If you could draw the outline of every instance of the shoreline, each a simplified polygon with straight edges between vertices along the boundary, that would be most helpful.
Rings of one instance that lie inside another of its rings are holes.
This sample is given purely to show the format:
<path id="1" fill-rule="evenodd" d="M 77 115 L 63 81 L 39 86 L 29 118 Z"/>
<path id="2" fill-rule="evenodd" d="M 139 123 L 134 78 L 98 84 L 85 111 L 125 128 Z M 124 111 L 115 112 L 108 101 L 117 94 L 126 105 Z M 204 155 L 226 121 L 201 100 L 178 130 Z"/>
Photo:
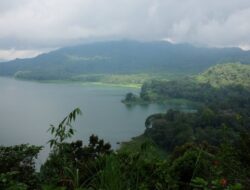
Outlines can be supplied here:
<path id="1" fill-rule="evenodd" d="M 102 82 L 84 82 L 80 81 L 64 80 L 32 80 L 17 78 L 9 76 L 0 76 L 0 78 L 12 79 L 18 81 L 28 82 L 32 82 L 44 84 L 78 84 L 82 86 L 91 86 L 108 87 L 126 88 L 136 89 L 140 89 L 142 85 L 142 84 L 131 83 L 131 84 L 108 83 Z"/>

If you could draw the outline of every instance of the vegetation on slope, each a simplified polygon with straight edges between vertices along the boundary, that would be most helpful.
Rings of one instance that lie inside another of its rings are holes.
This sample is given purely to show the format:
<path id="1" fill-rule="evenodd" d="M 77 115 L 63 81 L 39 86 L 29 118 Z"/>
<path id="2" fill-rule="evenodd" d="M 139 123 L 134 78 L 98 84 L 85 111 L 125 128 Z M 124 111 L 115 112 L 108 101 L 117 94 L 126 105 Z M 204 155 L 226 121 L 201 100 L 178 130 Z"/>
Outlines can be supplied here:
<path id="1" fill-rule="evenodd" d="M 240 63 L 229 63 L 225 64 L 217 65 L 215 66 L 210 68 L 203 73 L 197 76 L 196 79 L 199 82 L 203 83 L 207 83 L 214 87 L 220 87 L 230 85 L 241 85 L 246 87 L 250 87 L 250 66 L 248 65 L 244 65 Z"/>
<path id="2" fill-rule="evenodd" d="M 149 81 L 144 83 L 141 89 L 140 97 L 134 98 L 134 100 L 130 100 L 129 97 L 125 97 L 125 102 L 129 103 L 135 100 L 138 102 L 163 102 L 170 99 L 185 99 L 197 102 L 205 103 L 210 102 L 221 104 L 221 102 L 225 102 L 225 107 L 228 102 L 228 104 L 239 103 L 243 104 L 243 102 L 249 101 L 250 71 L 250 66 L 237 63 L 233 64 L 225 64 L 212 67 L 203 73 L 197 76 L 193 77 L 187 77 L 183 79 L 166 81 L 160 80 L 155 80 Z"/>
<path id="3" fill-rule="evenodd" d="M 158 114 L 154 114 L 148 117 L 145 122 L 146 128 L 144 135 L 148 137 L 154 141 L 157 145 L 166 151 L 171 152 L 175 149 L 176 146 L 180 146 L 188 142 L 191 142 L 199 144 L 206 142 L 213 146 L 218 146 L 225 140 L 221 137 L 227 137 L 232 144 L 237 141 L 241 133 L 243 133 L 250 128 L 250 124 L 249 113 L 242 113 L 226 110 L 222 110 L 220 109 L 216 110 L 209 107 L 203 107 L 203 108 L 194 113 L 187 113 L 173 110 L 169 110 L 164 114 L 160 113 Z"/>

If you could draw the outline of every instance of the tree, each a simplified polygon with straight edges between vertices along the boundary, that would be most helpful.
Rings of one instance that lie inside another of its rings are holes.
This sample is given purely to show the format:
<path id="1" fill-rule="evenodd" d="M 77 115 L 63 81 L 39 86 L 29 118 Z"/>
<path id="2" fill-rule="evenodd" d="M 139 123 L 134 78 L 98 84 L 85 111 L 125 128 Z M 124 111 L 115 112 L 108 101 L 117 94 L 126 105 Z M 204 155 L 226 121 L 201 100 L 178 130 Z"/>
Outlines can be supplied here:
<path id="1" fill-rule="evenodd" d="M 0 146 L 0 189 L 25 189 L 32 190 L 37 188 L 38 186 L 38 182 L 39 182 L 35 172 L 35 163 L 34 159 L 38 157 L 37 156 L 39 152 L 42 148 L 41 146 L 37 146 L 25 144 L 20 144 L 22 145 L 8 146 L 9 147 Z"/>

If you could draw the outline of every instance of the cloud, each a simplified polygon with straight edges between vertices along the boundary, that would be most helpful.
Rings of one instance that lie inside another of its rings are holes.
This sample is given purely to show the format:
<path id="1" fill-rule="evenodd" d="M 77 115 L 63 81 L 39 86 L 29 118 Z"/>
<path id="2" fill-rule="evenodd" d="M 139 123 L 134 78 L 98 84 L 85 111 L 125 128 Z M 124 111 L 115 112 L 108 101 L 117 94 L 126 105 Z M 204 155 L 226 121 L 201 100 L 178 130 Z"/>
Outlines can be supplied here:
<path id="1" fill-rule="evenodd" d="M 1 61 L 7 60 L 11 60 L 17 58 L 29 58 L 34 57 L 42 53 L 48 52 L 52 50 L 53 49 L 47 49 L 37 50 L 31 49 L 33 50 L 24 50 L 8 49 L 0 49 L 0 55 Z"/>
<path id="2" fill-rule="evenodd" d="M 82 43 L 91 40 L 120 39 L 127 38 L 141 40 L 153 40 L 170 39 L 175 42 L 184 42 L 222 47 L 229 46 L 240 46 L 249 47 L 250 43 L 249 33 L 250 33 L 250 0 L 212 0 L 208 1 L 198 0 L 69 0 L 0 0 L 0 49 L 6 49 L 27 50 L 34 49 L 52 48 Z"/>

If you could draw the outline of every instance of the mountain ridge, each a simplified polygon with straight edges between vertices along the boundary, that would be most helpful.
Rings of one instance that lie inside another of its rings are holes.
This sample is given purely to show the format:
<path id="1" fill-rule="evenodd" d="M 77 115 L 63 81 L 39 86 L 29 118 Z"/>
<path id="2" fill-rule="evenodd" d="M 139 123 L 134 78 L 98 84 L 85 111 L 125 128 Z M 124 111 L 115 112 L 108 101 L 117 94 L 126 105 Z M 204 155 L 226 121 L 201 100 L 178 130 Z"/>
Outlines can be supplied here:
<path id="1" fill-rule="evenodd" d="M 44 80 L 53 80 L 70 79 L 78 75 L 85 74 L 124 74 L 147 73 L 160 73 L 164 72 L 192 74 L 196 74 L 203 71 L 213 65 L 226 62 L 240 62 L 250 64 L 250 51 L 244 51 L 239 48 L 202 48 L 187 44 L 173 44 L 164 41 L 142 42 L 136 41 L 125 40 L 121 41 L 116 41 L 98 42 L 62 48 L 47 53 L 41 54 L 33 58 L 22 59 L 18 59 L 7 62 L 0 62 L 0 75 L 5 76 L 14 76 L 21 79 Z"/>

